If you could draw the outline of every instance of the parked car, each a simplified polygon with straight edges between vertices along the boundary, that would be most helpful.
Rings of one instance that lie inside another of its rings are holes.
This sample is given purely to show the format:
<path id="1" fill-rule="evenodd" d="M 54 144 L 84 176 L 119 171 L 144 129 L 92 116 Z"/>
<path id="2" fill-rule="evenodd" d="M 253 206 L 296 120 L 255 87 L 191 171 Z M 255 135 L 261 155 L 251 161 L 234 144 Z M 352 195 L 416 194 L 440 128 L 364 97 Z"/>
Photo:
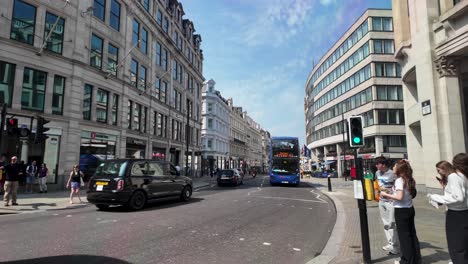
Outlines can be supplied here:
<path id="1" fill-rule="evenodd" d="M 186 201 L 190 199 L 192 194 L 193 186 L 192 180 L 188 177 L 178 175 L 175 167 L 167 161 L 157 160 L 131 159 L 116 159 L 101 162 L 92 178 L 89 181 L 87 195 L 87 200 L 100 209 L 106 209 L 111 205 L 123 205 L 133 210 L 138 210 L 143 208 L 149 200 L 168 197 L 180 197 L 181 200 Z"/>
<path id="2" fill-rule="evenodd" d="M 238 185 L 243 184 L 243 175 L 241 175 L 237 169 L 226 169 L 219 171 L 219 172 L 217 176 L 217 182 L 218 186 L 220 186 L 224 184 L 229 184 Z"/>

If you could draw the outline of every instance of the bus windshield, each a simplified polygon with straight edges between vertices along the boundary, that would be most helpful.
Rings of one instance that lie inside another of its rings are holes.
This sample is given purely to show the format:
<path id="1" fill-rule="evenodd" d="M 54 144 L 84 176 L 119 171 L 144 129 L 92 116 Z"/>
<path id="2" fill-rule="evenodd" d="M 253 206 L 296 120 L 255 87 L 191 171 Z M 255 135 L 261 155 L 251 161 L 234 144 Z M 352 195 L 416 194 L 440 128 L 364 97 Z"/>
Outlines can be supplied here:
<path id="1" fill-rule="evenodd" d="M 272 140 L 272 154 L 273 158 L 297 158 L 299 152 L 297 139 L 274 139 L 276 140 Z"/>
<path id="2" fill-rule="evenodd" d="M 296 174 L 300 171 L 298 171 L 298 167 L 297 160 L 290 160 L 274 159 L 272 163 L 272 173 L 280 175 L 287 175 Z"/>

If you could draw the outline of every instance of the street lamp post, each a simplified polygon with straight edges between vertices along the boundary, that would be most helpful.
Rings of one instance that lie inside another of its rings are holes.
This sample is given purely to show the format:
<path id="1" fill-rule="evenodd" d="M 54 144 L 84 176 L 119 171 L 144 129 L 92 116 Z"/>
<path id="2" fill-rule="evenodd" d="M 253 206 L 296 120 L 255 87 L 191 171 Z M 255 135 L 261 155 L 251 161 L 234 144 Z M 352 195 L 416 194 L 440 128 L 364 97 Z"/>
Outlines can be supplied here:
<path id="1" fill-rule="evenodd" d="M 188 93 L 188 89 L 186 89 L 186 118 L 187 116 L 186 125 L 186 168 L 187 166 L 186 172 L 186 176 L 189 176 L 188 170 L 189 168 L 188 164 L 189 148 L 190 131 L 189 120 L 189 104 Z"/>

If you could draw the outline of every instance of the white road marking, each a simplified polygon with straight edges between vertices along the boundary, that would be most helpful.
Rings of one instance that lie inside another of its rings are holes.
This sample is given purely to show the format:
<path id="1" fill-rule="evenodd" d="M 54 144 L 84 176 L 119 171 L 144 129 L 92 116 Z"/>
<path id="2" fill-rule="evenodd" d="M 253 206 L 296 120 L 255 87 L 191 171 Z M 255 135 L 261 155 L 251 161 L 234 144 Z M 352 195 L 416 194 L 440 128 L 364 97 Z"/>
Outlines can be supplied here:
<path id="1" fill-rule="evenodd" d="M 96 218 L 97 221 L 101 220 L 101 218 Z"/>
<path id="2" fill-rule="evenodd" d="M 68 215 L 65 217 L 72 217 L 72 215 Z"/>
<path id="3" fill-rule="evenodd" d="M 234 200 L 234 202 L 238 202 L 238 200 Z"/>
<path id="4" fill-rule="evenodd" d="M 169 226 L 168 229 L 173 229 L 173 227 Z"/>
<path id="5" fill-rule="evenodd" d="M 241 241 L 242 241 L 246 240 L 243 238 L 238 239 Z"/>
<path id="6" fill-rule="evenodd" d="M 262 196 L 257 196 L 260 198 L 272 199 L 287 200 L 298 201 L 309 202 L 322 203 L 326 203 L 325 201 L 321 200 L 319 201 L 315 200 L 299 199 L 292 198 L 278 197 Z"/>
<path id="7" fill-rule="evenodd" d="M 293 248 L 294 251 L 298 251 L 298 252 L 302 250 L 298 248 Z"/>
<path id="8" fill-rule="evenodd" d="M 194 233 L 198 232 L 195 230 L 190 231 L 193 233 Z"/>
<path id="9" fill-rule="evenodd" d="M 272 243 L 264 242 L 263 245 L 270 246 L 271 244 Z"/>
<path id="10" fill-rule="evenodd" d="M 314 194 L 316 194 L 316 199 L 317 199 L 323 202 L 324 203 L 326 203 L 326 201 L 320 198 L 320 194 L 314 192 L 316 191 L 312 190 L 310 192 Z"/>
<path id="11" fill-rule="evenodd" d="M 98 224 L 101 224 L 113 222 L 118 222 L 115 220 L 101 220 L 103 221 L 99 221 Z"/>
<path id="12" fill-rule="evenodd" d="M 53 214 L 53 216 L 58 216 L 60 214 Z"/>
<path id="13" fill-rule="evenodd" d="M 134 222 L 130 222 L 130 225 L 134 225 L 135 223 Z"/>

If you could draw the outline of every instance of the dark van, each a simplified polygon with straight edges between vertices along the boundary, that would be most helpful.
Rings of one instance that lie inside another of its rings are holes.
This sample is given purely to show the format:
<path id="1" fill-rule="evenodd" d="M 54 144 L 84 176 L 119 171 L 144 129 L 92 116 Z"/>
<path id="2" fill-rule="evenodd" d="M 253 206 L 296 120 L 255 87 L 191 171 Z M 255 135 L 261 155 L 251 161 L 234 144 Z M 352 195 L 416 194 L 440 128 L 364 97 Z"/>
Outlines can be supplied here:
<path id="1" fill-rule="evenodd" d="M 100 209 L 106 209 L 111 205 L 123 205 L 133 210 L 138 210 L 143 208 L 149 200 L 168 197 L 180 197 L 181 200 L 185 201 L 189 200 L 192 194 L 193 187 L 192 180 L 188 177 L 180 176 L 175 167 L 167 161 L 155 160 L 131 159 L 116 159 L 104 161 L 98 166 L 95 173 L 88 183 L 87 200 Z"/>

